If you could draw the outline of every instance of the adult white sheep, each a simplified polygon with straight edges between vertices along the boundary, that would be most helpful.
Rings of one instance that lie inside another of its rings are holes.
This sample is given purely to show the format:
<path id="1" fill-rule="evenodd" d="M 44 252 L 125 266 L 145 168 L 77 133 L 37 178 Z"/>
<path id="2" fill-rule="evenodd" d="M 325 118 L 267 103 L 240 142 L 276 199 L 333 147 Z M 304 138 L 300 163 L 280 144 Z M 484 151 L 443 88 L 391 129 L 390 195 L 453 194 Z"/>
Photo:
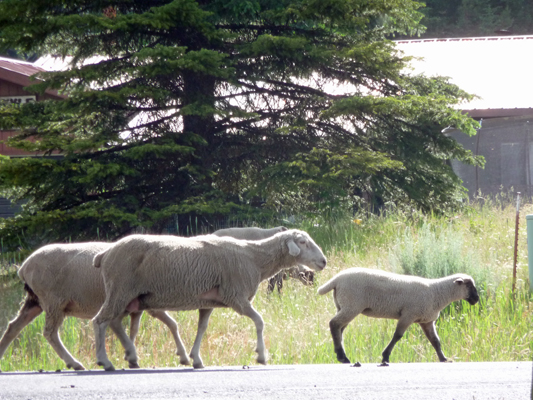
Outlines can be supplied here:
<path id="1" fill-rule="evenodd" d="M 361 268 L 353 268 L 342 271 L 318 289 L 318 294 L 323 295 L 334 289 L 333 297 L 338 312 L 329 323 L 335 351 L 338 360 L 343 363 L 350 363 L 343 346 L 342 335 L 345 328 L 358 314 L 379 318 L 397 319 L 398 323 L 392 339 L 382 354 L 382 364 L 388 363 L 391 352 L 396 343 L 400 340 L 408 327 L 413 323 L 418 323 L 434 348 L 440 361 L 444 363 L 447 359 L 441 349 L 440 340 L 436 331 L 435 323 L 442 309 L 452 302 L 464 299 L 472 305 L 476 304 L 479 299 L 474 280 L 466 274 L 457 274 L 438 279 L 429 279 L 413 276 L 401 275 L 377 270 Z"/>
<path id="2" fill-rule="evenodd" d="M 326 267 L 326 257 L 307 233 L 296 230 L 286 230 L 267 239 L 256 241 L 240 240 L 212 235 L 187 238 L 171 236 L 132 235 L 117 242 L 112 248 L 97 255 L 94 260 L 94 265 L 102 269 L 106 290 L 106 299 L 100 311 L 93 320 L 95 330 L 97 363 L 107 370 L 114 370 L 113 366 L 107 357 L 105 346 L 105 331 L 108 324 L 127 310 L 131 311 L 157 309 L 168 310 L 200 310 L 200 320 L 196 339 L 190 354 L 195 368 L 203 368 L 203 363 L 199 354 L 201 340 L 214 307 L 231 307 L 240 314 L 249 317 L 255 323 L 257 335 L 257 362 L 266 364 L 266 357 L 263 336 L 264 320 L 251 304 L 261 282 L 283 269 L 302 264 L 318 271 Z M 129 362 L 136 362 L 135 348 L 131 345 L 128 349 Z"/>
<path id="3" fill-rule="evenodd" d="M 92 319 L 101 307 L 105 299 L 105 289 L 101 272 L 93 267 L 93 259 L 96 254 L 111 247 L 112 243 L 97 242 L 58 244 L 47 245 L 32 253 L 25 261 L 17 273 L 24 282 L 27 293 L 25 301 L 16 318 L 10 322 L 0 342 L 0 359 L 2 357 L 10 343 L 16 338 L 23 328 L 44 311 L 45 315 L 44 336 L 61 359 L 65 362 L 67 367 L 76 370 L 85 370 L 84 366 L 65 348 L 58 334 L 58 330 L 66 316 L 72 316 L 84 319 Z M 182 364 L 190 364 L 187 353 L 179 335 L 176 322 L 164 311 L 156 310 L 148 312 L 168 326 L 174 337 Z M 121 323 L 123 314 L 111 322 L 111 327 L 123 344 L 134 340 L 138 330 L 142 312 L 133 312 L 131 318 L 130 339 L 126 334 Z M 130 368 L 138 368 L 138 363 L 129 363 Z"/>
<path id="4" fill-rule="evenodd" d="M 235 227 L 217 230 L 213 234 L 220 237 L 231 237 L 243 240 L 262 240 L 281 232 L 288 230 L 283 226 L 278 226 L 279 227 L 265 229 L 254 227 Z M 305 285 L 312 285 L 314 281 L 314 272 L 304 266 L 299 265 L 279 272 L 268 280 L 268 285 L 267 290 L 269 294 L 277 287 L 278 292 L 281 292 L 283 285 L 283 280 L 290 277 L 298 280 Z"/>
<path id="5" fill-rule="evenodd" d="M 219 237 L 232 237 L 236 239 L 245 240 L 260 240 L 268 238 L 280 232 L 289 230 L 283 226 L 279 226 L 277 227 L 265 229 L 256 227 L 235 227 L 217 230 L 213 234 Z"/>

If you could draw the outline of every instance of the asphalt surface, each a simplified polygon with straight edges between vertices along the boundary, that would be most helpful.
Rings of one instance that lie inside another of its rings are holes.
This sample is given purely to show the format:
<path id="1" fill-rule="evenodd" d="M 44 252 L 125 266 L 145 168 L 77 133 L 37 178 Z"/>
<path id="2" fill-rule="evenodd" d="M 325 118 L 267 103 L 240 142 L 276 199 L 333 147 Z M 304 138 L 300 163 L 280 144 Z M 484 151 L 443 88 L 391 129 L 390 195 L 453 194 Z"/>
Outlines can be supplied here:
<path id="1" fill-rule="evenodd" d="M 318 399 L 322 400 L 337 399 L 386 399 L 477 400 L 503 399 L 516 400 L 532 399 L 533 362 L 497 362 L 492 363 L 399 363 L 380 368 L 377 364 L 365 364 L 359 368 L 341 364 L 312 365 L 209 367 L 199 371 L 191 368 L 121 370 L 106 372 L 101 370 L 49 372 L 0 372 L 0 400 L 81 399 L 241 399 Z"/>

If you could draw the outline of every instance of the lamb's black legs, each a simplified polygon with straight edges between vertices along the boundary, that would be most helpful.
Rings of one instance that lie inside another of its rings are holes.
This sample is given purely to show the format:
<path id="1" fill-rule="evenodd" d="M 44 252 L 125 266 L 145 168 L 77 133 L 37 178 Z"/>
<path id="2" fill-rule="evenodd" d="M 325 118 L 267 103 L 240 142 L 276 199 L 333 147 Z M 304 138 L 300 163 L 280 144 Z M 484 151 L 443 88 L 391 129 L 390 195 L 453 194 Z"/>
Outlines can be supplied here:
<path id="1" fill-rule="evenodd" d="M 350 361 L 347 357 L 343 345 L 343 333 L 346 327 L 355 317 L 359 313 L 350 312 L 345 309 L 341 311 L 339 306 L 337 306 L 338 311 L 336 315 L 332 318 L 329 324 L 334 346 L 334 350 L 337 356 L 338 361 L 342 363 L 350 363 Z"/>
<path id="2" fill-rule="evenodd" d="M 342 336 L 345 326 L 341 327 L 333 318 L 330 322 L 330 329 L 334 345 L 334 350 L 337 356 L 338 361 L 342 363 L 350 363 L 350 361 L 347 357 L 344 350 L 342 340 Z"/>
<path id="3" fill-rule="evenodd" d="M 389 361 L 390 355 L 393 349 L 396 344 L 403 336 L 405 332 L 411 323 L 412 322 L 406 322 L 399 320 L 394 334 L 392 339 L 388 345 L 385 349 L 382 354 L 382 363 L 388 363 Z"/>
<path id="4" fill-rule="evenodd" d="M 425 323 L 419 323 L 423 331 L 430 342 L 434 348 L 440 361 L 445 363 L 447 360 L 441 349 L 440 339 L 438 335 L 436 330 L 435 321 Z"/>

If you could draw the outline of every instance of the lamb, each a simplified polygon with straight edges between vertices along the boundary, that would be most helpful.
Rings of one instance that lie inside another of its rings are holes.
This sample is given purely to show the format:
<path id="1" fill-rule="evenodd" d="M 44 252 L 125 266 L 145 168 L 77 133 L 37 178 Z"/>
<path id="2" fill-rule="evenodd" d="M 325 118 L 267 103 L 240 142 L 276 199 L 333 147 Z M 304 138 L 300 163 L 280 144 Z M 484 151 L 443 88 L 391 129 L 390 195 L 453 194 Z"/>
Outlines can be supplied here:
<path id="1" fill-rule="evenodd" d="M 0 342 L 0 360 L 9 345 L 30 322 L 44 311 L 46 313 L 45 320 L 44 336 L 61 359 L 65 362 L 67 367 L 76 370 L 85 370 L 84 366 L 69 353 L 59 337 L 58 330 L 66 316 L 72 316 L 84 319 L 92 319 L 97 313 L 105 299 L 104 283 L 100 271 L 92 267 L 93 259 L 96 254 L 111 247 L 112 243 L 94 242 L 87 243 L 59 244 L 46 245 L 32 253 L 25 261 L 17 273 L 24 282 L 27 293 L 25 301 L 17 316 L 8 326 Z M 189 365 L 190 361 L 179 335 L 176 322 L 164 311 L 154 310 L 148 312 L 168 326 L 174 337 L 182 364 Z M 123 345 L 128 338 L 121 323 L 123 314 L 111 322 L 111 327 Z M 131 313 L 130 341 L 134 340 L 138 331 L 142 312 Z M 130 368 L 139 368 L 138 363 L 129 362 Z"/>
<path id="2" fill-rule="evenodd" d="M 440 340 L 436 331 L 435 323 L 442 309 L 452 302 L 463 299 L 474 305 L 480 300 L 473 278 L 465 274 L 456 274 L 438 279 L 429 279 L 413 276 L 400 275 L 377 270 L 361 268 L 353 268 L 342 271 L 318 289 L 318 294 L 323 295 L 334 289 L 333 297 L 338 312 L 331 320 L 329 324 L 337 358 L 341 363 L 351 363 L 345 353 L 342 340 L 342 335 L 345 328 L 359 313 L 369 317 L 394 319 L 398 320 L 395 332 L 392 339 L 382 354 L 382 365 L 388 365 L 390 355 L 396 343 L 400 340 L 407 329 L 413 323 L 418 323 L 434 348 L 440 361 L 444 363 L 447 359 L 441 349 Z"/>
<path id="3" fill-rule="evenodd" d="M 94 259 L 94 266 L 101 268 L 106 290 L 106 301 L 92 322 L 95 329 L 97 363 L 108 371 L 115 370 L 105 351 L 105 332 L 107 325 L 126 311 L 155 310 L 200 310 L 200 318 L 197 335 L 190 354 L 194 368 L 203 368 L 203 363 L 199 354 L 201 341 L 214 307 L 231 307 L 239 314 L 249 317 L 255 324 L 257 335 L 257 362 L 266 364 L 266 355 L 263 335 L 264 321 L 251 304 L 262 280 L 274 275 L 282 269 L 302 264 L 320 272 L 327 265 L 326 257 L 307 233 L 296 230 L 287 230 L 260 241 L 239 240 L 211 235 L 186 238 L 173 236 L 133 235 L 120 240 L 111 248 L 98 254 Z M 128 362 L 137 362 L 134 345 L 127 346 Z"/>
<path id="4" fill-rule="evenodd" d="M 220 237 L 232 237 L 237 239 L 252 240 L 261 240 L 272 236 L 279 232 L 287 231 L 287 227 L 282 226 L 268 229 L 264 229 L 255 227 L 235 227 L 217 230 L 213 234 Z M 272 292 L 277 285 L 278 293 L 281 293 L 283 285 L 283 280 L 289 277 L 297 279 L 305 285 L 312 285 L 314 281 L 314 272 L 304 266 L 299 265 L 280 272 L 268 280 L 268 293 Z"/>

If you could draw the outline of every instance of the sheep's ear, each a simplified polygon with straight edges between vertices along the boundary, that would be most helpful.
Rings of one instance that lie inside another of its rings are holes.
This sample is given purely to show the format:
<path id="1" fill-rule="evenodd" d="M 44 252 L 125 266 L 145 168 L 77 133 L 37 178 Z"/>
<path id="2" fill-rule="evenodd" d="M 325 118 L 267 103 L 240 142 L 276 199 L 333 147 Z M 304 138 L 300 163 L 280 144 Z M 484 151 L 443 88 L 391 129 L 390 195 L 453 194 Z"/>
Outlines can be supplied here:
<path id="1" fill-rule="evenodd" d="M 462 285 L 464 282 L 465 281 L 461 278 L 456 278 L 458 279 L 454 280 L 454 283 L 460 285 Z"/>
<path id="2" fill-rule="evenodd" d="M 299 255 L 301 250 L 300 249 L 292 239 L 291 240 L 287 242 L 289 253 L 292 256 L 297 256 Z"/>

